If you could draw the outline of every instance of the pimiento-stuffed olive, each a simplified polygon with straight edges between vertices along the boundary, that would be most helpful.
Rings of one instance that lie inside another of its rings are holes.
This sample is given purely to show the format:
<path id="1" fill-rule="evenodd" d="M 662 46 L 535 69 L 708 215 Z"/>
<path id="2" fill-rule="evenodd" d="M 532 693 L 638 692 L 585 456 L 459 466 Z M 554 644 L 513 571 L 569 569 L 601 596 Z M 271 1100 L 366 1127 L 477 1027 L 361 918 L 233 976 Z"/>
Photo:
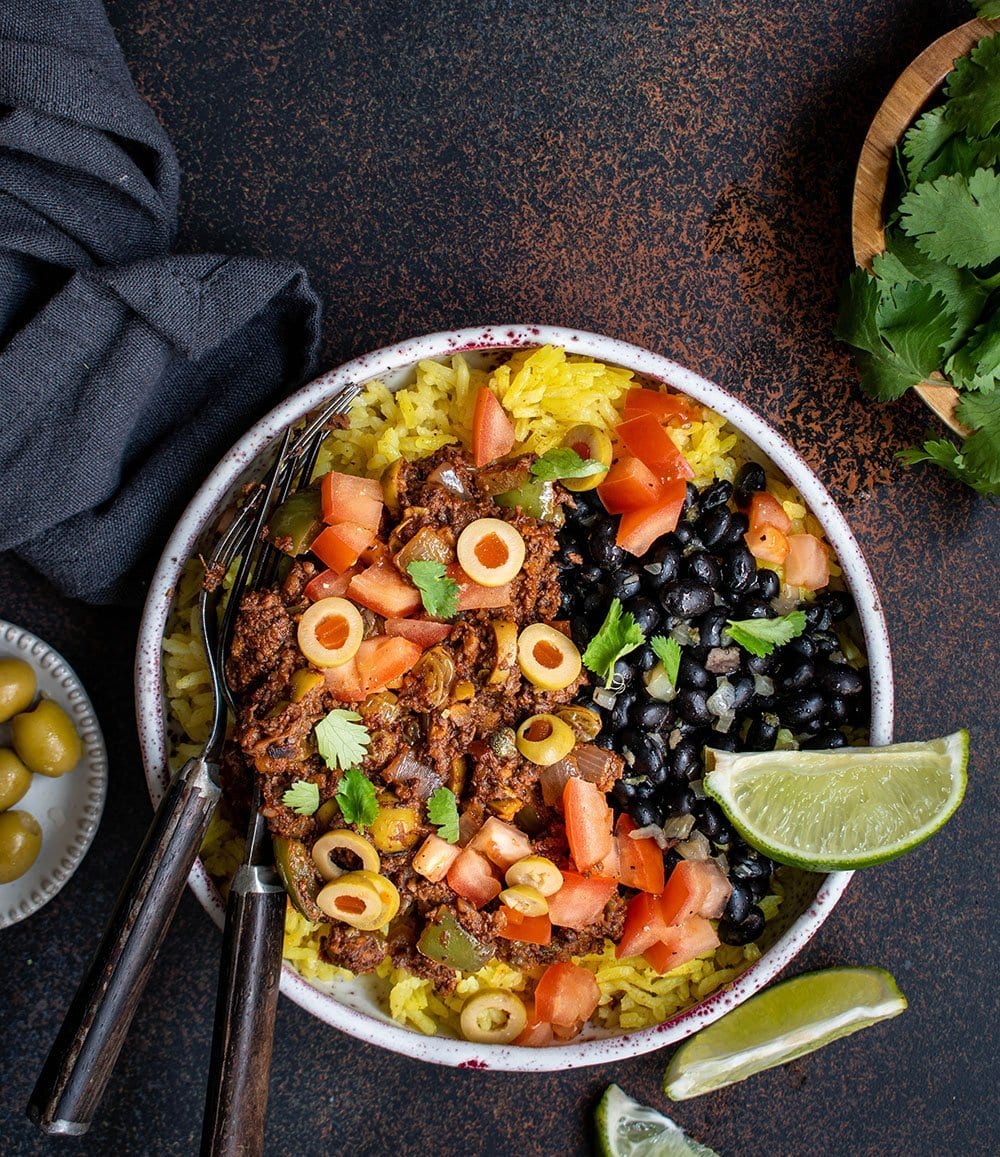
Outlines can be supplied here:
<path id="1" fill-rule="evenodd" d="M 72 770 L 79 763 L 82 753 L 81 740 L 69 716 L 58 704 L 49 699 L 43 699 L 34 710 L 16 715 L 11 722 L 13 743 L 16 753 L 31 771 L 49 776 L 56 777 Z"/>
<path id="2" fill-rule="evenodd" d="M 583 477 L 562 479 L 562 485 L 567 489 L 574 492 L 584 492 L 595 488 L 604 480 L 611 465 L 613 456 L 613 448 L 611 440 L 605 432 L 592 425 L 582 424 L 570 428 L 563 441 L 563 445 L 575 451 L 584 460 L 598 461 L 604 466 L 605 470 Z"/>
<path id="3" fill-rule="evenodd" d="M 0 723 L 7 722 L 15 715 L 26 710 L 30 705 L 36 693 L 36 678 L 34 670 L 26 661 L 16 658 L 0 658 Z"/>
<path id="4" fill-rule="evenodd" d="M 13 810 L 0 813 L 0 884 L 12 882 L 26 873 L 37 859 L 42 843 L 42 830 L 36 819 L 26 811 Z"/>

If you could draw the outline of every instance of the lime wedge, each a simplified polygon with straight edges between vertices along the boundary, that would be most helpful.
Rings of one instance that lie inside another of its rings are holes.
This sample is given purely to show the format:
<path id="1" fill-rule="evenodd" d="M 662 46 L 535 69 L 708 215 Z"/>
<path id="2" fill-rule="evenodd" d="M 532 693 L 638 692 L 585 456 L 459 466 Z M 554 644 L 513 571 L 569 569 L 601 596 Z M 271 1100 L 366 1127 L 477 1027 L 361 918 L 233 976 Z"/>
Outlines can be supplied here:
<path id="1" fill-rule="evenodd" d="M 697 1033 L 677 1049 L 664 1075 L 663 1089 L 673 1101 L 688 1099 L 743 1080 L 759 1072 L 788 1062 L 842 1037 L 903 1012 L 908 1005 L 890 973 L 878 968 L 842 967 L 811 972 L 783 981 L 752 997 L 726 1015 Z"/>
<path id="2" fill-rule="evenodd" d="M 595 1112 L 597 1150 L 601 1157 L 717 1157 L 715 1151 L 689 1138 L 679 1126 L 657 1111 L 630 1098 L 615 1084 L 611 1084 L 600 1101 Z"/>
<path id="3" fill-rule="evenodd" d="M 779 862 L 814 871 L 862 868 L 894 858 L 932 836 L 956 810 L 965 792 L 969 734 L 962 730 L 928 742 L 892 744 L 885 747 L 743 753 L 707 750 L 704 790 L 716 799 L 745 840 Z"/>

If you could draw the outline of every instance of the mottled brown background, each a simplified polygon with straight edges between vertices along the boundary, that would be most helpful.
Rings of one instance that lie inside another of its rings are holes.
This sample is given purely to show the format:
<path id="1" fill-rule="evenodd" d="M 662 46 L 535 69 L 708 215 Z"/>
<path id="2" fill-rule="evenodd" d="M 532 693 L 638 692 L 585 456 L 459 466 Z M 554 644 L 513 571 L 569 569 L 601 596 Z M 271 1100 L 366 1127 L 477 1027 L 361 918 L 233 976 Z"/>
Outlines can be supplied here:
<path id="1" fill-rule="evenodd" d="M 681 1124 L 725 1155 L 993 1153 L 997 1151 L 997 512 L 940 476 L 901 468 L 893 456 L 932 424 L 916 400 L 881 409 L 861 398 L 849 356 L 830 338 L 838 285 L 850 265 L 848 214 L 853 167 L 868 123 L 896 74 L 933 37 L 970 17 L 964 3 L 923 0 L 691 0 L 525 3 L 448 0 L 111 0 L 109 11 L 138 85 L 173 137 L 184 171 L 179 248 L 290 256 L 305 265 L 326 302 L 325 361 L 331 364 L 410 334 L 481 322 L 534 321 L 588 328 L 647 345 L 714 379 L 761 410 L 821 474 L 857 532 L 882 590 L 895 653 L 898 737 L 919 738 L 970 725 L 974 748 L 968 799 L 945 833 L 903 861 L 862 874 L 793 970 L 836 963 L 880 964 L 893 971 L 911 1002 L 905 1016 L 751 1082 L 670 1110 Z M 130 675 L 136 615 L 69 604 L 9 558 L 0 562 L 0 614 L 49 639 L 81 673 L 96 703 L 112 756 L 109 803 L 95 845 L 74 880 L 40 914 L 0 936 L 0 1149 L 3 1153 L 186 1154 L 197 1151 L 220 937 L 191 897 L 184 898 L 95 1127 L 84 1140 L 44 1140 L 21 1118 L 22 1106 L 149 816 L 133 726 Z M 424 1067 L 342 1036 L 282 1001 L 267 1123 L 270 1154 L 536 1154 L 589 1152 L 591 1109 L 610 1080 L 659 1107 L 664 1054 L 591 1070 L 525 1077 Z"/>

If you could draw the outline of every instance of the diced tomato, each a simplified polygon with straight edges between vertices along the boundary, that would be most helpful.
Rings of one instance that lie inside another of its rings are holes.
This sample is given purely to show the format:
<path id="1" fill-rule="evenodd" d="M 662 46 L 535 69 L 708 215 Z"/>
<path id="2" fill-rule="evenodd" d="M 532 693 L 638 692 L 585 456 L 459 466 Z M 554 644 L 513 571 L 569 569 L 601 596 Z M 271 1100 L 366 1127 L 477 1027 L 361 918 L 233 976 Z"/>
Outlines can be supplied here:
<path id="1" fill-rule="evenodd" d="M 354 660 L 360 673 L 367 694 L 386 689 L 413 667 L 422 654 L 422 648 L 401 637 L 378 636 L 362 641 Z"/>
<path id="2" fill-rule="evenodd" d="M 762 527 L 753 533 L 748 532 L 744 537 L 750 551 L 758 561 L 774 565 L 782 565 L 787 557 L 789 546 L 788 537 L 781 531 L 774 527 Z"/>
<path id="3" fill-rule="evenodd" d="M 717 919 L 722 916 L 734 888 L 729 880 L 721 870 L 717 870 L 712 878 L 709 889 L 697 914 L 707 919 Z"/>
<path id="4" fill-rule="evenodd" d="M 322 477 L 320 485 L 322 516 L 324 521 L 330 524 L 349 522 L 377 531 L 381 520 L 383 505 L 383 497 L 380 483 L 376 480 L 331 471 Z"/>
<path id="5" fill-rule="evenodd" d="M 453 563 L 447 567 L 447 575 L 458 584 L 458 611 L 464 611 L 485 608 L 496 608 L 512 605 L 512 584 L 508 583 L 495 587 L 487 587 L 473 581 L 467 576 L 458 563 Z"/>
<path id="6" fill-rule="evenodd" d="M 616 538 L 617 545 L 637 557 L 642 557 L 659 537 L 676 529 L 686 495 L 686 485 L 682 479 L 664 484 L 661 498 L 653 505 L 622 514 Z"/>
<path id="7" fill-rule="evenodd" d="M 374 536 L 374 530 L 344 521 L 323 530 L 311 544 L 310 549 L 326 566 L 339 573 L 344 573 L 356 564 L 360 555 L 371 542 Z"/>
<path id="8" fill-rule="evenodd" d="M 468 846 L 480 852 L 501 869 L 505 871 L 519 860 L 532 854 L 532 846 L 529 837 L 519 829 L 491 815 L 476 833 Z"/>
<path id="9" fill-rule="evenodd" d="M 413 870 L 433 883 L 439 882 L 444 878 L 461 851 L 460 847 L 448 843 L 434 833 L 428 835 L 412 859 Z"/>
<path id="10" fill-rule="evenodd" d="M 408 639 L 423 648 L 435 645 L 450 636 L 452 628 L 449 624 L 428 620 L 404 618 L 390 618 L 385 621 L 385 633 L 390 636 L 399 636 Z"/>
<path id="11" fill-rule="evenodd" d="M 749 512 L 750 528 L 749 533 L 753 534 L 760 529 L 766 527 L 773 527 L 787 535 L 791 529 L 791 520 L 779 501 L 772 495 L 766 491 L 758 491 L 753 494 L 750 505 Z"/>
<path id="12" fill-rule="evenodd" d="M 604 480 L 597 488 L 598 495 L 609 514 L 648 507 L 660 498 L 661 492 L 661 483 L 652 471 L 635 456 L 625 455 L 613 464 Z"/>
<path id="13" fill-rule="evenodd" d="M 645 413 L 619 424 L 615 432 L 620 443 L 633 455 L 638 458 L 661 480 L 690 479 L 694 477 L 693 469 L 653 415 Z"/>
<path id="14" fill-rule="evenodd" d="M 701 916 L 692 916 L 683 924 L 671 927 L 667 937 L 644 951 L 645 960 L 659 973 L 665 973 L 717 948 L 720 943 L 717 933 L 709 921 Z"/>
<path id="15" fill-rule="evenodd" d="M 624 812 L 619 818 L 615 830 L 619 845 L 619 880 L 625 886 L 656 895 L 663 891 L 665 884 L 665 876 L 663 852 L 651 836 L 632 840 L 631 833 L 637 830 L 637 824 Z"/>
<path id="16" fill-rule="evenodd" d="M 482 386 L 477 394 L 473 416 L 472 435 L 472 451 L 476 466 L 481 467 L 509 453 L 513 447 L 515 439 L 514 427 L 499 401 L 488 387 Z"/>
<path id="17" fill-rule="evenodd" d="M 608 901 L 617 889 L 617 881 L 599 877 L 585 877 L 575 872 L 563 870 L 563 884 L 557 892 L 548 898 L 549 906 L 549 917 L 553 925 L 580 930 L 597 921 L 601 916 Z"/>
<path id="18" fill-rule="evenodd" d="M 314 577 L 306 586 L 303 593 L 306 598 L 313 602 L 329 597 L 340 597 L 346 594 L 350 582 L 356 572 L 352 567 L 342 574 L 330 569 L 324 570 Z"/>
<path id="19" fill-rule="evenodd" d="M 665 923 L 669 925 L 682 924 L 692 916 L 706 914 L 703 910 L 710 896 L 721 894 L 720 879 L 727 884 L 725 877 L 716 864 L 710 861 L 682 861 L 673 868 L 660 900 L 661 910 Z"/>
<path id="20" fill-rule="evenodd" d="M 447 872 L 447 883 L 456 893 L 480 908 L 498 896 L 501 890 L 501 884 L 494 874 L 492 866 L 485 856 L 470 848 L 464 848 Z"/>
<path id="21" fill-rule="evenodd" d="M 612 837 L 610 852 L 586 871 L 588 876 L 612 879 L 620 883 L 620 851 L 618 838 Z"/>
<path id="22" fill-rule="evenodd" d="M 659 897 L 645 892 L 640 892 L 629 901 L 622 935 L 616 948 L 616 957 L 620 959 L 641 954 L 654 944 L 664 939 L 669 932 L 669 926 L 663 917 L 663 912 Z"/>
<path id="23" fill-rule="evenodd" d="M 386 618 L 406 618 L 421 606 L 420 592 L 390 564 L 378 563 L 355 575 L 348 588 L 348 597 Z"/>
<path id="24" fill-rule="evenodd" d="M 802 587 L 808 590 L 818 590 L 827 585 L 830 577 L 829 554 L 821 541 L 812 534 L 795 534 L 788 537 L 789 548 L 784 566 L 785 580 L 789 585 Z"/>
<path id="25" fill-rule="evenodd" d="M 566 962 L 558 962 L 549 966 L 539 979 L 535 991 L 535 1009 L 540 1020 L 553 1025 L 568 1028 L 588 1020 L 597 1007 L 600 997 L 600 991 L 594 974 L 584 967 Z"/>
<path id="26" fill-rule="evenodd" d="M 505 906 L 501 908 L 495 931 L 502 938 L 510 940 L 547 946 L 551 941 L 552 927 L 549 917 L 545 915 L 530 917 Z"/>
<path id="27" fill-rule="evenodd" d="M 645 414 L 652 414 L 659 422 L 671 422 L 675 424 L 686 424 L 701 418 L 697 403 L 684 396 L 670 391 L 633 388 L 626 394 L 624 412 L 624 416 L 626 420 Z"/>
<path id="28" fill-rule="evenodd" d="M 379 563 L 389 564 L 393 562 L 393 557 L 387 545 L 379 539 L 375 539 L 361 554 L 360 558 L 360 562 L 370 566 Z"/>
<path id="29" fill-rule="evenodd" d="M 607 858 L 612 851 L 612 830 L 613 816 L 605 796 L 596 785 L 585 780 L 572 776 L 566 782 L 563 791 L 563 805 L 566 821 L 567 837 L 573 861 L 579 870 L 585 871 Z"/>
<path id="30" fill-rule="evenodd" d="M 513 1044 L 525 1047 L 545 1047 L 553 1041 L 553 1027 L 539 1018 L 533 1002 L 527 1002 L 526 1007 L 527 1019 L 525 1027 L 516 1039 Z"/>
<path id="31" fill-rule="evenodd" d="M 338 666 L 324 669 L 323 676 L 332 697 L 341 702 L 356 703 L 362 701 L 366 697 L 365 681 L 358 667 L 356 657 Z"/>

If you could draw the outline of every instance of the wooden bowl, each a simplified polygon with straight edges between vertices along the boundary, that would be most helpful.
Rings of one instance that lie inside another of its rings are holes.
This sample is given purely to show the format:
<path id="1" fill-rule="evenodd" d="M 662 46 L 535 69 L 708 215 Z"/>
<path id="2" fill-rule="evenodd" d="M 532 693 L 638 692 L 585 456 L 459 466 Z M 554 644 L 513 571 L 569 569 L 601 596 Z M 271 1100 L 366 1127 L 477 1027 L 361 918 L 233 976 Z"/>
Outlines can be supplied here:
<path id="1" fill-rule="evenodd" d="M 884 200 L 896 150 L 906 132 L 952 69 L 956 59 L 968 53 L 981 38 L 1000 29 L 1000 19 L 975 19 L 942 36 L 921 53 L 899 77 L 876 114 L 863 145 L 855 179 L 852 208 L 852 242 L 855 259 L 858 265 L 871 270 L 873 258 L 885 249 Z M 935 375 L 914 388 L 923 400 L 956 434 L 966 438 L 970 432 L 955 416 L 960 394 L 940 375 Z"/>

